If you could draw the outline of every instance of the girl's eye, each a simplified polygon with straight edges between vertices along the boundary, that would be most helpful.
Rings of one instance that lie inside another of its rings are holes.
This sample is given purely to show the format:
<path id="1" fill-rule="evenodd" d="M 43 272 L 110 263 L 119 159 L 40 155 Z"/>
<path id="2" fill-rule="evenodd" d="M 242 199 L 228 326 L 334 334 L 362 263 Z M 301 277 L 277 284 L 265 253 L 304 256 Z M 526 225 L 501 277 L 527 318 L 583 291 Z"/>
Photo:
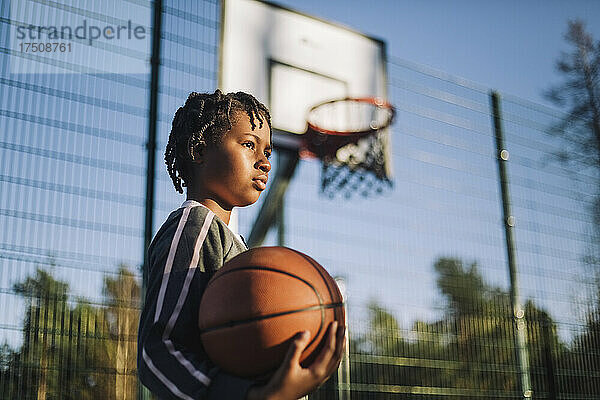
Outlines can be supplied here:
<path id="1" fill-rule="evenodd" d="M 270 159 L 271 157 L 271 152 L 267 151 L 264 152 L 266 153 L 264 153 L 267 159 Z"/>
<path id="2" fill-rule="evenodd" d="M 246 142 L 244 142 L 243 145 L 251 149 L 254 149 L 254 143 L 250 141 Z"/>

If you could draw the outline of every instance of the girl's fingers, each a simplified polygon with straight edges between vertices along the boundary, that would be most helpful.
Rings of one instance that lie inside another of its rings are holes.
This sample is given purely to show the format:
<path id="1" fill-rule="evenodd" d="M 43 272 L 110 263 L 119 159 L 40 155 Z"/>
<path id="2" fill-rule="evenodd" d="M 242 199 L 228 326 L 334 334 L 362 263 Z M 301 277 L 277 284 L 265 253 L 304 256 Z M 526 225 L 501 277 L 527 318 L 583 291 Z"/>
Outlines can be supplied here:
<path id="1" fill-rule="evenodd" d="M 297 334 L 288 351 L 284 360 L 284 364 L 291 365 L 299 364 L 299 362 L 302 352 L 310 340 L 310 332 L 304 331 L 298 334 Z"/>
<path id="2" fill-rule="evenodd" d="M 310 368 L 314 374 L 318 376 L 322 376 L 326 375 L 329 371 L 331 362 L 334 355 L 337 347 L 336 342 L 337 321 L 333 321 L 329 326 L 327 337 L 324 345 L 315 361 L 311 364 Z"/>
<path id="3" fill-rule="evenodd" d="M 338 367 L 340 363 L 345 345 L 346 340 L 345 335 L 346 331 L 345 326 L 339 326 L 337 329 L 336 338 L 336 342 L 335 351 L 334 355 L 332 359 L 332 363 L 330 373 L 333 373 Z"/>

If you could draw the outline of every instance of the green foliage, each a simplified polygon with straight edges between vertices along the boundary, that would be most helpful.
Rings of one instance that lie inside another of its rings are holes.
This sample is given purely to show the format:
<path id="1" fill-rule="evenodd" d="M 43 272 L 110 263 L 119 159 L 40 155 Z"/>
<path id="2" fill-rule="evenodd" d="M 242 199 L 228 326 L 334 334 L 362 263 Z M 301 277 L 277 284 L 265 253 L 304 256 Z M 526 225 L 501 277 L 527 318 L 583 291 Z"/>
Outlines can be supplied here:
<path id="1" fill-rule="evenodd" d="M 440 258 L 434 265 L 439 290 L 444 300 L 443 314 L 434 321 L 415 321 L 410 329 L 401 327 L 393 313 L 374 301 L 368 303 L 369 331 L 350 340 L 352 399 L 426 398 L 496 398 L 516 396 L 517 382 L 513 323 L 509 295 L 506 290 L 489 285 L 483 279 L 476 264 L 464 264 L 460 259 Z M 69 286 L 42 269 L 13 287 L 26 301 L 22 348 L 14 350 L 6 345 L 0 347 L 0 399 L 133 399 L 137 396 L 135 363 L 137 323 L 140 290 L 134 275 L 122 266 L 116 275 L 106 277 L 104 283 L 105 300 L 101 306 L 82 299 L 70 299 Z M 600 303 L 590 309 L 585 330 L 568 345 L 560 341 L 555 324 L 547 312 L 529 301 L 525 304 L 531 379 L 536 398 L 550 398 L 551 393 L 568 397 L 600 398 Z M 336 376 L 312 398 L 317 399 L 337 399 Z"/>
<path id="2" fill-rule="evenodd" d="M 122 265 L 115 278 L 105 277 L 106 305 L 97 305 L 83 299 L 70 300 L 68 283 L 57 280 L 48 272 L 38 268 L 35 274 L 14 285 L 13 290 L 25 299 L 26 307 L 23 329 L 23 346 L 15 351 L 5 345 L 0 350 L 0 398 L 48 400 L 57 399 L 89 400 L 96 399 L 133 399 L 137 397 L 135 361 L 137 324 L 140 289 L 132 273 Z"/>
<path id="3" fill-rule="evenodd" d="M 117 278 L 104 277 L 104 292 L 107 299 L 104 313 L 110 338 L 104 342 L 109 360 L 109 364 L 114 371 L 114 394 L 116 399 L 132 399 L 136 398 L 137 382 L 136 358 L 137 352 L 137 329 L 139 317 L 139 302 L 141 294 L 141 289 L 134 275 L 123 264 L 119 269 Z"/>
<path id="4" fill-rule="evenodd" d="M 452 258 L 440 258 L 434 265 L 438 288 L 443 297 L 445 306 L 442 317 L 433 321 L 415 321 L 411 329 L 402 329 L 393 315 L 375 302 L 368 304 L 370 330 L 365 334 L 351 339 L 351 384 L 357 391 L 352 398 L 363 399 L 418 398 L 434 399 L 451 397 L 460 399 L 517 397 L 517 375 L 514 330 L 509 292 L 500 288 L 491 286 L 484 281 L 475 263 L 466 265 L 460 260 Z M 530 374 L 536 398 L 546 398 L 553 391 L 560 389 L 558 368 L 564 356 L 574 354 L 560 340 L 556 332 L 556 327 L 549 314 L 530 301 L 525 304 L 530 360 Z M 598 332 L 596 326 L 589 331 Z"/>
<path id="5" fill-rule="evenodd" d="M 587 313 L 585 330 L 572 342 L 569 349 L 560 353 L 559 367 L 565 370 L 577 372 L 563 376 L 560 383 L 566 387 L 568 387 L 570 392 L 590 396 L 587 398 L 600 398 L 600 302 L 597 302 Z"/>
<path id="6" fill-rule="evenodd" d="M 562 82 L 547 91 L 547 98 L 566 111 L 565 116 L 550 129 L 550 133 L 560 138 L 563 146 L 561 152 L 557 155 L 559 160 L 574 167 L 579 171 L 589 171 L 591 176 L 600 177 L 600 41 L 593 38 L 581 20 L 569 21 L 565 38 L 569 48 L 569 52 L 563 52 L 557 62 L 556 67 L 562 78 Z M 597 293 L 587 314 L 585 329 L 570 345 L 570 349 L 558 351 L 559 367 L 563 370 L 581 372 L 577 374 L 561 374 L 560 385 L 569 388 L 570 392 L 600 399 L 600 268 L 600 200 L 600 180 L 596 179 L 591 186 L 587 183 L 586 191 L 591 189 L 595 190 L 594 197 L 588 209 L 594 230 L 586 247 L 582 260 L 588 267 L 591 278 L 595 280 Z"/>
<path id="7" fill-rule="evenodd" d="M 562 83 L 553 87 L 546 93 L 546 97 L 557 105 L 567 110 L 565 117 L 551 129 L 551 133 L 561 138 L 565 146 L 558 155 L 561 160 L 574 163 L 579 167 L 591 168 L 597 171 L 600 166 L 600 41 L 596 41 L 585 29 L 585 24 L 579 20 L 569 22 L 565 38 L 570 47 L 570 52 L 563 52 L 556 65 L 558 71 L 564 79 Z"/>
<path id="8" fill-rule="evenodd" d="M 458 317 L 479 312 L 484 302 L 484 296 L 488 295 L 488 291 L 484 282 L 477 269 L 477 265 L 474 263 L 465 268 L 459 260 L 443 258 L 434 263 L 434 268 L 437 274 L 437 286 L 448 302 L 447 312 L 454 317 Z"/>
<path id="9" fill-rule="evenodd" d="M 583 260 L 590 268 L 595 279 L 599 279 L 600 263 L 600 178 L 600 146 L 600 41 L 593 38 L 581 20 L 569 21 L 565 39 L 569 47 L 569 52 L 563 52 L 557 61 L 556 67 L 562 78 L 562 82 L 550 88 L 546 93 L 547 98 L 565 111 L 565 115 L 547 131 L 561 141 L 560 150 L 554 154 L 560 162 L 571 167 L 579 174 L 583 171 L 596 178 L 591 185 L 586 181 L 584 192 L 590 193 L 590 189 L 595 191 L 587 211 L 591 217 L 593 231 Z"/>

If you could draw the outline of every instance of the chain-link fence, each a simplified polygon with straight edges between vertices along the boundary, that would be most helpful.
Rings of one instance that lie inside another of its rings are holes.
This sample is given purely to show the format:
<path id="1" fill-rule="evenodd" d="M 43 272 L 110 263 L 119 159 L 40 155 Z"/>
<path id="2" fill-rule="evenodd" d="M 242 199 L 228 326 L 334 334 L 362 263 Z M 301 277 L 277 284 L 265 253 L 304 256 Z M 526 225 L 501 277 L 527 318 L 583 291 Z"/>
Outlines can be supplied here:
<path id="1" fill-rule="evenodd" d="M 489 89 L 391 56 L 388 65 L 390 99 L 399 112 L 392 130 L 394 188 L 379 197 L 332 199 L 319 194 L 320 164 L 302 160 L 285 196 L 285 244 L 309 254 L 346 283 L 350 337 L 348 373 L 337 375 L 312 398 L 388 399 L 393 398 L 519 398 L 519 371 L 527 371 L 534 398 L 597 398 L 600 390 L 600 352 L 597 275 L 599 235 L 594 221 L 600 178 L 597 170 L 560 161 L 564 144 L 550 129 L 563 117 L 558 111 L 508 96 L 501 97 L 501 118 L 506 149 L 517 273 L 526 326 L 526 360 L 518 358 L 499 172 Z M 133 0 L 77 7 L 48 1 L 0 2 L 0 94 L 0 345 L 0 399 L 130 399 L 137 398 L 136 343 L 143 255 L 153 2 Z M 220 4 L 215 0 L 168 2 L 162 4 L 161 59 L 158 90 L 157 153 L 153 232 L 183 200 L 175 192 L 161 161 L 173 114 L 191 91 L 211 91 L 217 86 Z M 88 46 L 91 37 L 72 39 L 72 55 L 23 48 L 23 44 L 47 42 L 50 30 L 16 29 L 27 24 L 49 27 L 53 18 L 63 23 L 67 14 L 74 30 L 85 23 L 113 33 L 119 25 L 146 35 L 134 44 L 100 39 Z M 239 231 L 247 236 L 261 204 L 239 211 Z M 265 244 L 277 243 L 276 231 L 269 233 Z"/>

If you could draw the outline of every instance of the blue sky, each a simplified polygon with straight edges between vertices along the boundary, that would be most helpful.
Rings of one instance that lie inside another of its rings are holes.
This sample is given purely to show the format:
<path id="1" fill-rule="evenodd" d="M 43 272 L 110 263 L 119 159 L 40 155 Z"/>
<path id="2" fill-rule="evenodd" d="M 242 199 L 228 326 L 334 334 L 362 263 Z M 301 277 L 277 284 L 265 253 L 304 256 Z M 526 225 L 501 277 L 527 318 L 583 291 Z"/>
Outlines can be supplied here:
<path id="1" fill-rule="evenodd" d="M 389 55 L 434 68 L 510 94 L 541 103 L 550 104 L 540 95 L 550 84 L 559 80 L 554 65 L 560 51 L 567 49 L 563 36 L 569 19 L 579 18 L 587 23 L 588 31 L 596 38 L 600 37 L 600 1 L 592 0 L 563 1 L 559 0 L 495 1 L 460 0 L 449 1 L 439 0 L 380 0 L 367 2 L 359 0 L 305 0 L 301 1 L 282 0 L 277 3 L 311 15 L 338 22 L 362 32 L 382 39 L 387 43 Z"/>

